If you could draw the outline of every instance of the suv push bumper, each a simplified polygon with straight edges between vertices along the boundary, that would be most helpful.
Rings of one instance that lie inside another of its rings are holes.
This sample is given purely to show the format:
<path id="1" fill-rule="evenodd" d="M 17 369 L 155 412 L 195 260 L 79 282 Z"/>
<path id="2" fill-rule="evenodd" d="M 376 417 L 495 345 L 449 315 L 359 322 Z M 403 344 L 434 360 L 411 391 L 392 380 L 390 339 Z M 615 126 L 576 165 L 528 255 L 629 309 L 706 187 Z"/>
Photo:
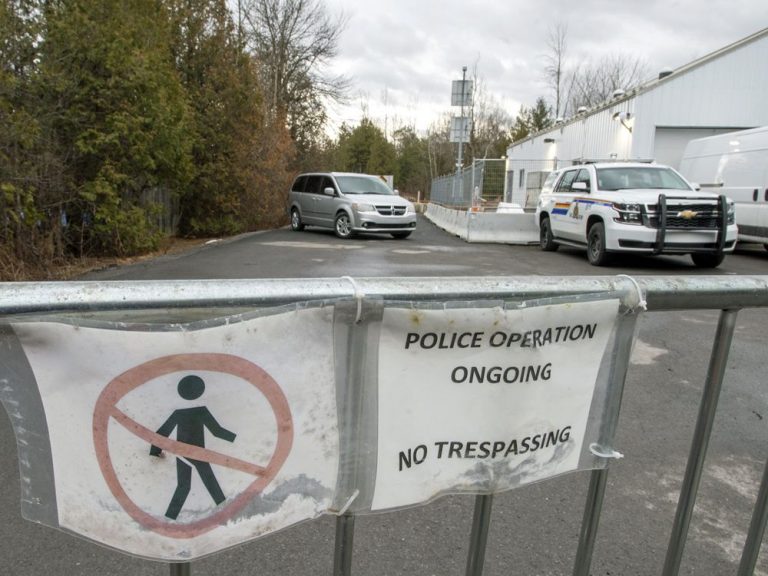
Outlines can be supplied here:
<path id="1" fill-rule="evenodd" d="M 610 251 L 635 251 L 655 254 L 668 253 L 715 252 L 731 252 L 735 247 L 738 231 L 737 225 L 729 225 L 722 236 L 718 230 L 698 231 L 688 231 L 666 230 L 660 240 L 657 230 L 638 226 L 618 224 L 614 223 L 615 227 L 612 234 L 613 242 L 608 241 L 606 248 Z"/>
<path id="2" fill-rule="evenodd" d="M 737 224 L 728 224 L 728 207 L 726 197 L 721 195 L 717 201 L 717 226 L 713 228 L 699 229 L 682 229 L 670 227 L 668 219 L 667 204 L 668 197 L 661 193 L 658 199 L 658 210 L 655 216 L 657 227 L 653 228 L 648 227 L 649 218 L 643 205 L 642 210 L 643 227 L 614 223 L 616 230 L 614 246 L 607 246 L 608 250 L 617 249 L 625 251 L 637 251 L 655 254 L 668 253 L 720 253 L 734 251 L 738 233 Z M 689 198 L 679 198 L 685 200 Z"/>

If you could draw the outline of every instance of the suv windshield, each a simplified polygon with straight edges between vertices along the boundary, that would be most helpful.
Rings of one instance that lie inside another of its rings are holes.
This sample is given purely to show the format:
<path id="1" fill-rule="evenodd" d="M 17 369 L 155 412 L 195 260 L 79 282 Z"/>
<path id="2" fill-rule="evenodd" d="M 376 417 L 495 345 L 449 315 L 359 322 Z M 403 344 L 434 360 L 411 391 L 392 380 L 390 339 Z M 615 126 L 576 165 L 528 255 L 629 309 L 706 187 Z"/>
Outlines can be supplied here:
<path id="1" fill-rule="evenodd" d="M 385 182 L 375 177 L 359 176 L 336 176 L 336 180 L 343 194 L 364 194 L 387 195 L 394 195 L 394 193 Z"/>
<path id="2" fill-rule="evenodd" d="M 602 190 L 613 191 L 624 189 L 673 189 L 690 191 L 691 189 L 683 179 L 670 169 L 653 167 L 617 167 L 615 168 L 605 168 L 597 169 L 598 188 Z"/>

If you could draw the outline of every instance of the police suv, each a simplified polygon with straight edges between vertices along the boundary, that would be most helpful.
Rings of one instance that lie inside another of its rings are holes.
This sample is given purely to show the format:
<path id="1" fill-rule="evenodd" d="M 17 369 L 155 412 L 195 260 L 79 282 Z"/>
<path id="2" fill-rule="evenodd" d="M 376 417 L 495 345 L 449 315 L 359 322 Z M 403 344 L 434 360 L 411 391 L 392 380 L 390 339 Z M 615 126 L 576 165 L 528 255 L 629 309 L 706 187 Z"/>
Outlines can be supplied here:
<path id="1" fill-rule="evenodd" d="M 546 251 L 554 251 L 561 245 L 585 247 L 590 264 L 600 266 L 608 264 L 615 253 L 626 252 L 653 254 L 689 254 L 698 267 L 714 268 L 722 262 L 725 253 L 733 251 L 737 237 L 733 202 L 721 195 L 699 192 L 671 167 L 650 163 L 607 162 L 577 165 L 553 171 L 545 181 L 537 204 L 536 219 L 540 233 L 540 247 Z"/>

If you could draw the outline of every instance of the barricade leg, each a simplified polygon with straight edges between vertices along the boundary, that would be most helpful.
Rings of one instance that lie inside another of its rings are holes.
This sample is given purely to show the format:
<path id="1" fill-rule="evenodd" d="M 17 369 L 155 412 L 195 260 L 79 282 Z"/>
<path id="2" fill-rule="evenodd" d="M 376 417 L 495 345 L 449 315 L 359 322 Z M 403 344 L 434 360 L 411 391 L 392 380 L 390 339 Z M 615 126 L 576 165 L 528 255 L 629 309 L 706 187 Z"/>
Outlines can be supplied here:
<path id="1" fill-rule="evenodd" d="M 766 462 L 762 481 L 753 514 L 738 572 L 738 576 L 751 576 L 754 572 L 759 555 L 768 516 L 768 462 Z"/>
<path id="2" fill-rule="evenodd" d="M 491 495 L 481 495 L 476 497 L 467 563 L 466 576 L 481 576 L 483 571 L 485 554 L 490 524 L 493 496 Z"/>
<path id="3" fill-rule="evenodd" d="M 191 576 L 191 563 L 185 562 L 183 563 L 178 563 L 170 564 L 170 576 Z"/>
<path id="4" fill-rule="evenodd" d="M 664 565 L 663 576 L 678 576 L 684 547 L 701 477 L 705 457 L 708 446 L 735 326 L 738 310 L 723 310 L 720 315 L 697 421 L 672 531 Z"/>
<path id="5" fill-rule="evenodd" d="M 611 399 L 606 402 L 614 408 L 606 417 L 601 434 L 601 440 L 612 443 L 618 421 L 626 377 L 629 366 L 636 320 L 636 315 L 628 315 L 621 318 L 613 350 L 615 361 L 609 378 Z M 597 535 L 602 508 L 607 483 L 608 469 L 593 469 L 590 479 L 573 572 L 573 576 L 589 576 L 592 557 Z"/>
<path id="6" fill-rule="evenodd" d="M 592 470 L 586 502 L 573 574 L 575 576 L 589 576 L 593 550 L 596 539 L 598 528 L 607 482 L 608 469 Z"/>
<path id="7" fill-rule="evenodd" d="M 350 514 L 344 514 L 336 518 L 336 531 L 334 561 L 334 568 L 333 572 L 334 576 L 351 576 L 352 560 L 354 529 L 354 525 L 355 517 Z"/>

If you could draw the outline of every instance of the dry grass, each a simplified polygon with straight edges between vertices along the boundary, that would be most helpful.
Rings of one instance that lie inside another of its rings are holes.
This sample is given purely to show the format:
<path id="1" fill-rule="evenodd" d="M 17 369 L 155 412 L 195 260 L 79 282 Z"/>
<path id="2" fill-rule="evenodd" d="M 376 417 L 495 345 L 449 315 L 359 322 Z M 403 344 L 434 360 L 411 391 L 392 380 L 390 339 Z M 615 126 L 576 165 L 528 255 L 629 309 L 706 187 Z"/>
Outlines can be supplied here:
<path id="1" fill-rule="evenodd" d="M 95 258 L 91 257 L 79 258 L 58 258 L 49 260 L 41 259 L 31 262 L 23 262 L 14 257 L 6 248 L 0 247 L 0 281 L 54 281 L 71 279 L 91 271 L 138 262 L 167 254 L 180 253 L 205 243 L 208 239 L 190 239 L 168 238 L 160 249 L 152 253 L 135 257 L 123 258 L 112 257 L 108 258 Z"/>

